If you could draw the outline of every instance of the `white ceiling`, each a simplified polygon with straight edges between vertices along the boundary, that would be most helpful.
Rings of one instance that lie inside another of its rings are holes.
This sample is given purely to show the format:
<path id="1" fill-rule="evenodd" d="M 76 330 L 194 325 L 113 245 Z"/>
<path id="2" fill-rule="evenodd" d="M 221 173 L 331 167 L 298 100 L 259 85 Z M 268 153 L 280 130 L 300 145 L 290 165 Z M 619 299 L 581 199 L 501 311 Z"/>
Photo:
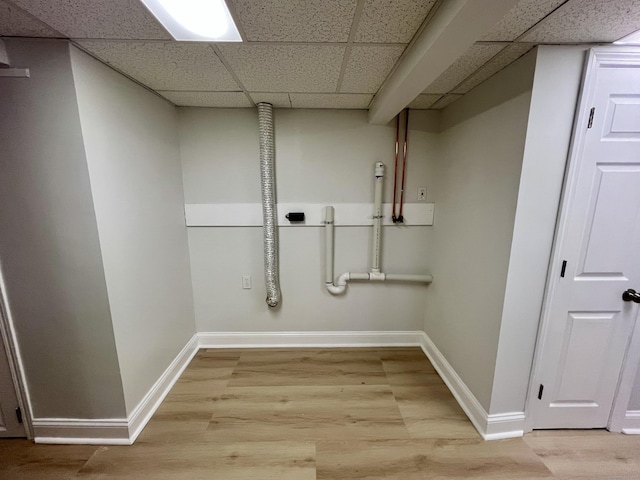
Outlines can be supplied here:
<path id="1" fill-rule="evenodd" d="M 0 36 L 69 38 L 87 52 L 178 105 L 222 107 L 249 107 L 260 101 L 268 101 L 279 107 L 308 108 L 367 108 L 417 32 L 428 28 L 431 15 L 444 0 L 227 0 L 245 42 L 241 43 L 219 43 L 175 42 L 138 0 L 0 0 Z M 505 17 L 496 19 L 496 24 L 419 95 L 409 106 L 416 109 L 443 108 L 539 44 L 586 43 L 611 42 L 640 28 L 640 0 L 521 0 Z"/>

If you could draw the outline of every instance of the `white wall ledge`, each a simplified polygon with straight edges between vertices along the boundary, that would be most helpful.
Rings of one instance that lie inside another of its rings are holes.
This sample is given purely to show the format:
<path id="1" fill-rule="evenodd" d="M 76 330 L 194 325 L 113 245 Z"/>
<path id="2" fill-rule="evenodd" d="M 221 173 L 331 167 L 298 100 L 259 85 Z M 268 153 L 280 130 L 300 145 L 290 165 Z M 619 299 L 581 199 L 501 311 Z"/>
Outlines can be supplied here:
<path id="1" fill-rule="evenodd" d="M 335 207 L 335 226 L 372 226 L 373 205 L 368 203 L 280 203 L 277 205 L 278 215 L 278 223 L 279 227 L 324 226 L 324 206 L 331 205 Z M 227 204 L 185 204 L 185 215 L 187 227 L 202 227 L 263 226 L 262 207 L 261 203 L 231 203 Z M 405 203 L 403 209 L 404 223 L 397 226 L 428 226 L 433 225 L 434 213 L 434 203 Z M 305 223 L 291 223 L 285 217 L 288 212 L 305 212 Z M 388 226 L 394 225 L 391 219 L 392 204 L 387 203 L 383 205 L 383 225 Z"/>

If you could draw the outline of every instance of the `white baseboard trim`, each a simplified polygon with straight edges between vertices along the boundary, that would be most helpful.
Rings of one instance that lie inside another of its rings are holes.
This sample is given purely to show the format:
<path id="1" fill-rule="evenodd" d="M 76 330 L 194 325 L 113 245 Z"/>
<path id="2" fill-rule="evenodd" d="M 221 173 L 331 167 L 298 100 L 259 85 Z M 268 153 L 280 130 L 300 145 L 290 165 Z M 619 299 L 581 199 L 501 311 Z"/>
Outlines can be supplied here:
<path id="1" fill-rule="evenodd" d="M 489 414 L 487 418 L 487 426 L 484 434 L 481 433 L 485 440 L 495 440 L 520 437 L 524 435 L 525 416 L 524 412 L 510 412 L 512 413 L 496 414 Z"/>
<path id="2" fill-rule="evenodd" d="M 640 410 L 628 410 L 625 415 L 624 424 L 622 429 L 622 433 L 630 435 L 640 435 Z"/>
<path id="3" fill-rule="evenodd" d="M 131 443 L 135 441 L 182 373 L 191 361 L 199 349 L 198 340 L 198 334 L 194 334 L 181 351 L 167 368 L 165 371 L 131 413 L 128 419 L 128 432 Z"/>
<path id="4" fill-rule="evenodd" d="M 524 436 L 525 412 L 517 412 L 489 415 L 481 404 L 426 333 L 420 331 L 422 349 L 459 404 L 481 436 L 486 440 L 494 440 L 518 437 Z"/>
<path id="5" fill-rule="evenodd" d="M 199 332 L 198 336 L 200 348 L 277 348 L 316 347 L 368 347 L 383 346 L 387 347 L 400 346 L 420 346 L 424 331 L 389 331 L 339 332 L 331 331 L 329 332 L 223 332 Z"/>
<path id="6" fill-rule="evenodd" d="M 34 418 L 33 422 L 34 438 L 35 443 L 52 444 L 78 444 L 101 445 L 130 445 L 127 419 L 97 419 L 93 420 L 83 419 L 53 418 Z"/>
<path id="7" fill-rule="evenodd" d="M 127 418 L 119 419 L 52 419 L 42 418 L 33 420 L 34 438 L 35 443 L 50 444 L 122 445 L 131 445 L 136 439 L 198 350 L 198 337 L 196 333 L 188 342 Z"/>
<path id="8" fill-rule="evenodd" d="M 494 440 L 524 436 L 525 412 L 514 412 L 489 415 L 429 337 L 423 331 L 393 331 L 333 332 L 200 332 L 193 336 L 137 406 L 126 419 L 33 419 L 35 443 L 109 445 L 132 445 L 189 363 L 200 348 L 354 347 L 385 347 L 416 346 L 421 348 L 484 440 Z M 640 433 L 640 411 L 629 411 L 627 415 L 627 426 L 622 432 L 630 434 Z"/>

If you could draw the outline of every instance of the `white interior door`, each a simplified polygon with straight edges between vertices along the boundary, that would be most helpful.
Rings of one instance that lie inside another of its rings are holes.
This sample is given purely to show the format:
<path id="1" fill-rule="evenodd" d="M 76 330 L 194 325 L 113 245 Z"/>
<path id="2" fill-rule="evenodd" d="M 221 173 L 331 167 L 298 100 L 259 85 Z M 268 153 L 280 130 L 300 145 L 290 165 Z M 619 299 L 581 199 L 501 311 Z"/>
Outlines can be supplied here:
<path id="1" fill-rule="evenodd" d="M 533 407 L 533 428 L 602 428 L 607 426 L 634 330 L 639 317 L 640 297 L 629 292 L 623 301 L 623 292 L 633 289 L 640 291 L 640 54 L 622 56 L 607 51 L 591 53 L 574 139 L 555 251 L 550 283 L 536 359 Z"/>
<path id="2" fill-rule="evenodd" d="M 8 359 L 2 338 L 0 338 L 0 438 L 5 437 L 26 437 L 24 426 L 18 419 L 17 410 L 19 406 L 10 369 L 8 363 Z"/>

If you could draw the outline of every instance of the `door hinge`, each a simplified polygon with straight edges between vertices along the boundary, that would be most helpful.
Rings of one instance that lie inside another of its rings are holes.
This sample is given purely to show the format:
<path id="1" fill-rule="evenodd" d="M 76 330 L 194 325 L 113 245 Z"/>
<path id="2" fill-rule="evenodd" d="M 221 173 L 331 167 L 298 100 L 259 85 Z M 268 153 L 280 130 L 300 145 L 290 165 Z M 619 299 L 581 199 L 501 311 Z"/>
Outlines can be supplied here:
<path id="1" fill-rule="evenodd" d="M 565 273 L 567 264 L 567 262 L 565 259 L 562 264 L 562 266 L 560 276 L 564 278 L 565 277 Z"/>
<path id="2" fill-rule="evenodd" d="M 542 397 L 544 387 L 541 383 L 540 385 L 538 395 L 538 396 L 539 401 Z"/>
<path id="3" fill-rule="evenodd" d="M 21 409 L 22 408 L 18 407 L 16 409 L 16 414 L 18 422 L 21 424 L 23 423 L 23 419 Z"/>
<path id="4" fill-rule="evenodd" d="M 588 125 L 587 127 L 588 129 L 592 128 L 594 117 L 595 111 L 595 107 L 591 108 L 589 116 Z"/>

